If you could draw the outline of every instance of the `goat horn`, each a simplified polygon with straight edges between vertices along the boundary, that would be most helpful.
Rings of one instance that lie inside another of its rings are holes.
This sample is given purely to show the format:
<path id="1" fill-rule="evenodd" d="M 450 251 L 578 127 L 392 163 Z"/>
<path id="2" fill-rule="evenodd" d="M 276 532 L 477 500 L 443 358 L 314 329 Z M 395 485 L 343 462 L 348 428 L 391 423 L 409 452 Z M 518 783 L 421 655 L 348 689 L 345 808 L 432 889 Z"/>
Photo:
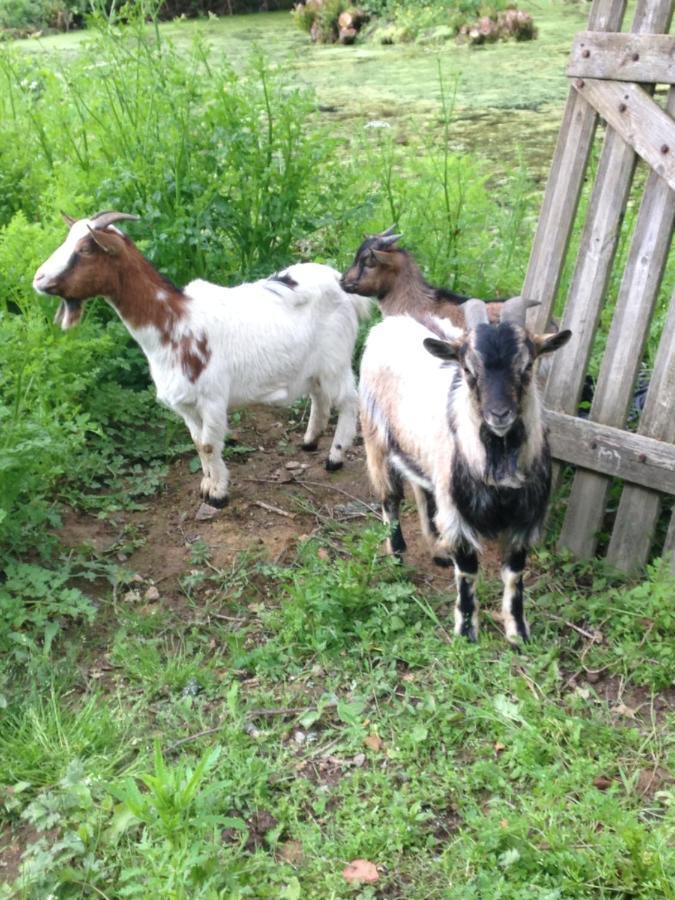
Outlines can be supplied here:
<path id="1" fill-rule="evenodd" d="M 520 296 L 516 296 L 507 300 L 503 303 L 500 322 L 509 322 L 525 328 L 527 310 L 532 307 L 540 305 L 539 301 Z"/>
<path id="2" fill-rule="evenodd" d="M 462 304 L 462 309 L 464 313 L 465 323 L 465 327 L 467 331 L 472 329 L 483 323 L 489 324 L 488 312 L 484 300 L 473 298 L 466 301 Z"/>
<path id="3" fill-rule="evenodd" d="M 380 237 L 386 237 L 394 233 L 396 227 L 397 226 L 393 225 L 388 228 L 388 229 L 381 233 L 373 236 Z"/>
<path id="4" fill-rule="evenodd" d="M 387 236 L 380 235 L 376 236 L 377 238 L 377 248 L 380 249 L 391 246 L 401 238 L 403 234 L 392 234 Z"/>
<path id="5" fill-rule="evenodd" d="M 63 219 L 68 226 L 71 227 L 74 225 L 77 220 L 69 215 L 62 211 L 60 213 Z"/>
<path id="6" fill-rule="evenodd" d="M 116 222 L 125 220 L 136 221 L 140 218 L 135 215 L 112 211 L 103 211 L 98 213 L 90 220 L 92 227 L 96 230 L 101 230 Z"/>

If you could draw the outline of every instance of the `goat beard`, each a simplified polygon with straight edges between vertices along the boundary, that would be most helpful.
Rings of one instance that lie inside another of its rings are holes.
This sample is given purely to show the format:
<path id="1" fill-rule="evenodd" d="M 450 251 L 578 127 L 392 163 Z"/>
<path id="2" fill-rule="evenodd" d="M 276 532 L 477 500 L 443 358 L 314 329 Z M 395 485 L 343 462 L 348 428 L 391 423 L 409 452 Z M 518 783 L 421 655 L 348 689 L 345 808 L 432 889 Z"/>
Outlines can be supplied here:
<path id="1" fill-rule="evenodd" d="M 62 299 L 55 315 L 54 323 L 62 328 L 62 330 L 67 330 L 78 324 L 82 315 L 83 305 L 83 301 L 79 300 L 68 300 Z"/>
<path id="2" fill-rule="evenodd" d="M 486 456 L 486 481 L 497 486 L 517 488 L 521 486 L 525 479 L 525 473 L 519 471 L 518 467 L 520 450 L 525 440 L 525 428 L 521 419 L 517 419 L 509 431 L 504 436 L 499 436 L 493 433 L 485 423 L 480 426 L 480 438 L 485 448 Z"/>

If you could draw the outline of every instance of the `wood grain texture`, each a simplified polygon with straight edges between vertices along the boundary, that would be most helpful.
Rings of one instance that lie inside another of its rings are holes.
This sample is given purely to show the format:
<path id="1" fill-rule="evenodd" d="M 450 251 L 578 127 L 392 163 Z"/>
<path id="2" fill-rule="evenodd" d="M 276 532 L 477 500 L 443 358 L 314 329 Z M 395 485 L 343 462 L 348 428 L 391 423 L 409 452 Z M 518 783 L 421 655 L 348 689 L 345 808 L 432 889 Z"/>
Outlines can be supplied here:
<path id="1" fill-rule="evenodd" d="M 553 408 L 572 414 L 577 409 L 585 374 L 616 247 L 618 232 L 625 207 L 635 164 L 635 154 L 615 132 L 609 129 L 606 136 L 585 224 L 573 279 L 567 299 L 563 326 L 573 331 L 572 343 L 554 358 L 545 393 L 545 402 Z M 631 29 L 633 33 L 660 33 L 668 28 L 672 15 L 672 0 L 638 0 Z M 542 319 L 528 318 L 528 325 L 540 328 L 545 326 L 542 309 Z M 554 488 L 559 483 L 560 467 L 554 465 L 553 480 Z M 589 30 L 601 30 L 589 23 Z M 559 280 L 559 269 L 553 276 Z"/>
<path id="2" fill-rule="evenodd" d="M 626 485 L 622 493 L 607 554 L 608 562 L 625 571 L 632 571 L 646 562 L 660 507 L 650 492 L 645 492 L 632 485 Z M 645 404 L 640 420 L 637 438 L 646 435 L 672 444 L 675 440 L 675 292 L 672 297 L 666 323 L 663 331 Z M 660 490 L 665 490 L 658 484 L 653 486 Z"/>
<path id="3" fill-rule="evenodd" d="M 637 434 L 633 434 L 614 427 L 601 425 L 562 413 L 547 410 L 545 414 L 549 425 L 551 450 L 554 458 L 615 477 L 662 492 L 675 494 L 675 447 L 672 443 Z"/>
<path id="4" fill-rule="evenodd" d="M 597 121 L 596 111 L 571 88 L 567 101 L 541 209 L 522 292 L 524 296 L 539 300 L 541 304 L 528 315 L 528 322 L 534 330 L 542 331 L 550 319 L 581 191 L 585 171 Z M 594 0 L 587 27 L 595 32 L 620 30 L 626 5 L 625 0 Z"/>
<path id="5" fill-rule="evenodd" d="M 573 82 L 574 86 L 631 148 L 637 153 L 675 190 L 675 122 L 648 94 L 644 89 L 635 84 L 622 84 L 594 79 L 578 79 Z"/>
<path id="6" fill-rule="evenodd" d="M 581 241 L 580 248 L 563 318 L 563 327 L 573 330 L 572 339 L 563 352 L 554 355 L 544 399 L 550 408 L 572 414 L 577 408 L 601 309 L 614 257 L 621 223 L 625 209 L 636 160 L 634 150 L 612 129 L 607 129 Z M 660 33 L 669 26 L 672 15 L 672 0 L 638 0 L 631 31 L 635 33 Z M 597 81 L 596 85 L 608 87 L 609 83 Z"/>
<path id="7" fill-rule="evenodd" d="M 670 523 L 663 550 L 663 556 L 667 558 L 670 557 L 670 565 L 671 571 L 675 576 L 675 510 L 671 516 Z"/>
<path id="8" fill-rule="evenodd" d="M 592 421 L 621 428 L 626 420 L 655 304 L 672 240 L 673 223 L 675 219 L 675 194 L 657 174 L 652 172 L 649 177 L 640 207 L 614 314 L 589 416 Z M 590 558 L 595 554 L 597 533 L 602 525 L 610 479 L 581 469 L 575 476 L 559 543 L 580 558 Z M 675 114 L 675 89 L 670 88 L 667 109 Z M 670 394 L 671 414 L 675 421 L 675 398 Z"/>
<path id="9" fill-rule="evenodd" d="M 594 32 L 580 32 L 575 37 L 567 70 L 568 77 L 590 78 L 620 81 L 675 84 L 675 36 L 650 34 L 646 35 Z"/>

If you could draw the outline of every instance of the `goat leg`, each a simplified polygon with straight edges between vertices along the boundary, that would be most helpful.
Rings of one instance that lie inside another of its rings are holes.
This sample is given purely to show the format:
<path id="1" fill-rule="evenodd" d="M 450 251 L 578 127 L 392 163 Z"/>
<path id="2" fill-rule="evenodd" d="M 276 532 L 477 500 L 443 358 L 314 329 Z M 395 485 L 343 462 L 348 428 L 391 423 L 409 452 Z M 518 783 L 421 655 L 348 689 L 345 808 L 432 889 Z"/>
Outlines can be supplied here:
<path id="1" fill-rule="evenodd" d="M 390 526 L 390 533 L 387 543 L 387 548 L 390 554 L 394 555 L 399 561 L 403 561 L 403 555 L 408 547 L 403 537 L 400 522 L 400 505 L 404 496 L 403 479 L 397 471 L 390 467 L 389 475 L 390 491 L 385 497 L 382 504 L 382 513 L 384 522 Z"/>
<path id="2" fill-rule="evenodd" d="M 504 585 L 504 590 L 502 602 L 502 613 L 506 638 L 510 643 L 528 642 L 530 635 L 529 627 L 524 617 L 523 590 L 523 573 L 527 552 L 526 548 L 510 549 L 506 556 L 501 570 L 501 574 Z"/>
<path id="3" fill-rule="evenodd" d="M 455 576 L 458 594 L 455 609 L 455 634 L 466 638 L 472 642 L 476 642 L 478 635 L 478 603 L 475 592 L 475 586 L 478 570 L 478 560 L 477 553 L 466 546 L 462 546 L 453 552 L 455 567 Z"/>

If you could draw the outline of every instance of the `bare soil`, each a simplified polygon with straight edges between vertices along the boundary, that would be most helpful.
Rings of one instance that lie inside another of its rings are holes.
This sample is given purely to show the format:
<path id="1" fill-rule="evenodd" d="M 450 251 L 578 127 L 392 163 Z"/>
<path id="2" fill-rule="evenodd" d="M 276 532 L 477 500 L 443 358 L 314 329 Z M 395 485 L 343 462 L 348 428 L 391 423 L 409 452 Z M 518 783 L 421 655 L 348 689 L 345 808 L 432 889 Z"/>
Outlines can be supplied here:
<path id="1" fill-rule="evenodd" d="M 361 439 L 347 454 L 343 469 L 328 473 L 324 465 L 331 437 L 329 432 L 321 440 L 319 450 L 307 453 L 301 450 L 302 427 L 292 419 L 292 411 L 257 407 L 248 410 L 233 437 L 237 443 L 227 455 L 230 472 L 230 497 L 228 505 L 201 522 L 196 517 L 202 505 L 199 496 L 200 472 L 190 472 L 191 454 L 172 464 L 163 490 L 142 511 L 119 514 L 105 521 L 78 511 L 67 512 L 58 536 L 66 547 L 89 545 L 99 553 L 112 552 L 131 535 L 140 546 L 119 560 L 139 575 L 143 582 L 158 585 L 163 599 L 176 594 L 179 578 L 191 570 L 191 548 L 198 540 L 209 546 L 211 563 L 222 570 L 233 565 L 241 554 L 251 550 L 276 563 L 291 555 L 298 543 L 331 521 L 365 523 L 379 521 L 379 508 L 369 488 Z M 412 500 L 403 507 L 402 526 L 408 546 L 407 561 L 417 580 L 439 589 L 452 584 L 452 570 L 440 570 L 432 563 L 421 537 L 416 511 Z M 487 551 L 485 562 L 495 575 L 492 552 Z M 258 448 L 250 453 L 238 453 L 236 448 Z"/>

